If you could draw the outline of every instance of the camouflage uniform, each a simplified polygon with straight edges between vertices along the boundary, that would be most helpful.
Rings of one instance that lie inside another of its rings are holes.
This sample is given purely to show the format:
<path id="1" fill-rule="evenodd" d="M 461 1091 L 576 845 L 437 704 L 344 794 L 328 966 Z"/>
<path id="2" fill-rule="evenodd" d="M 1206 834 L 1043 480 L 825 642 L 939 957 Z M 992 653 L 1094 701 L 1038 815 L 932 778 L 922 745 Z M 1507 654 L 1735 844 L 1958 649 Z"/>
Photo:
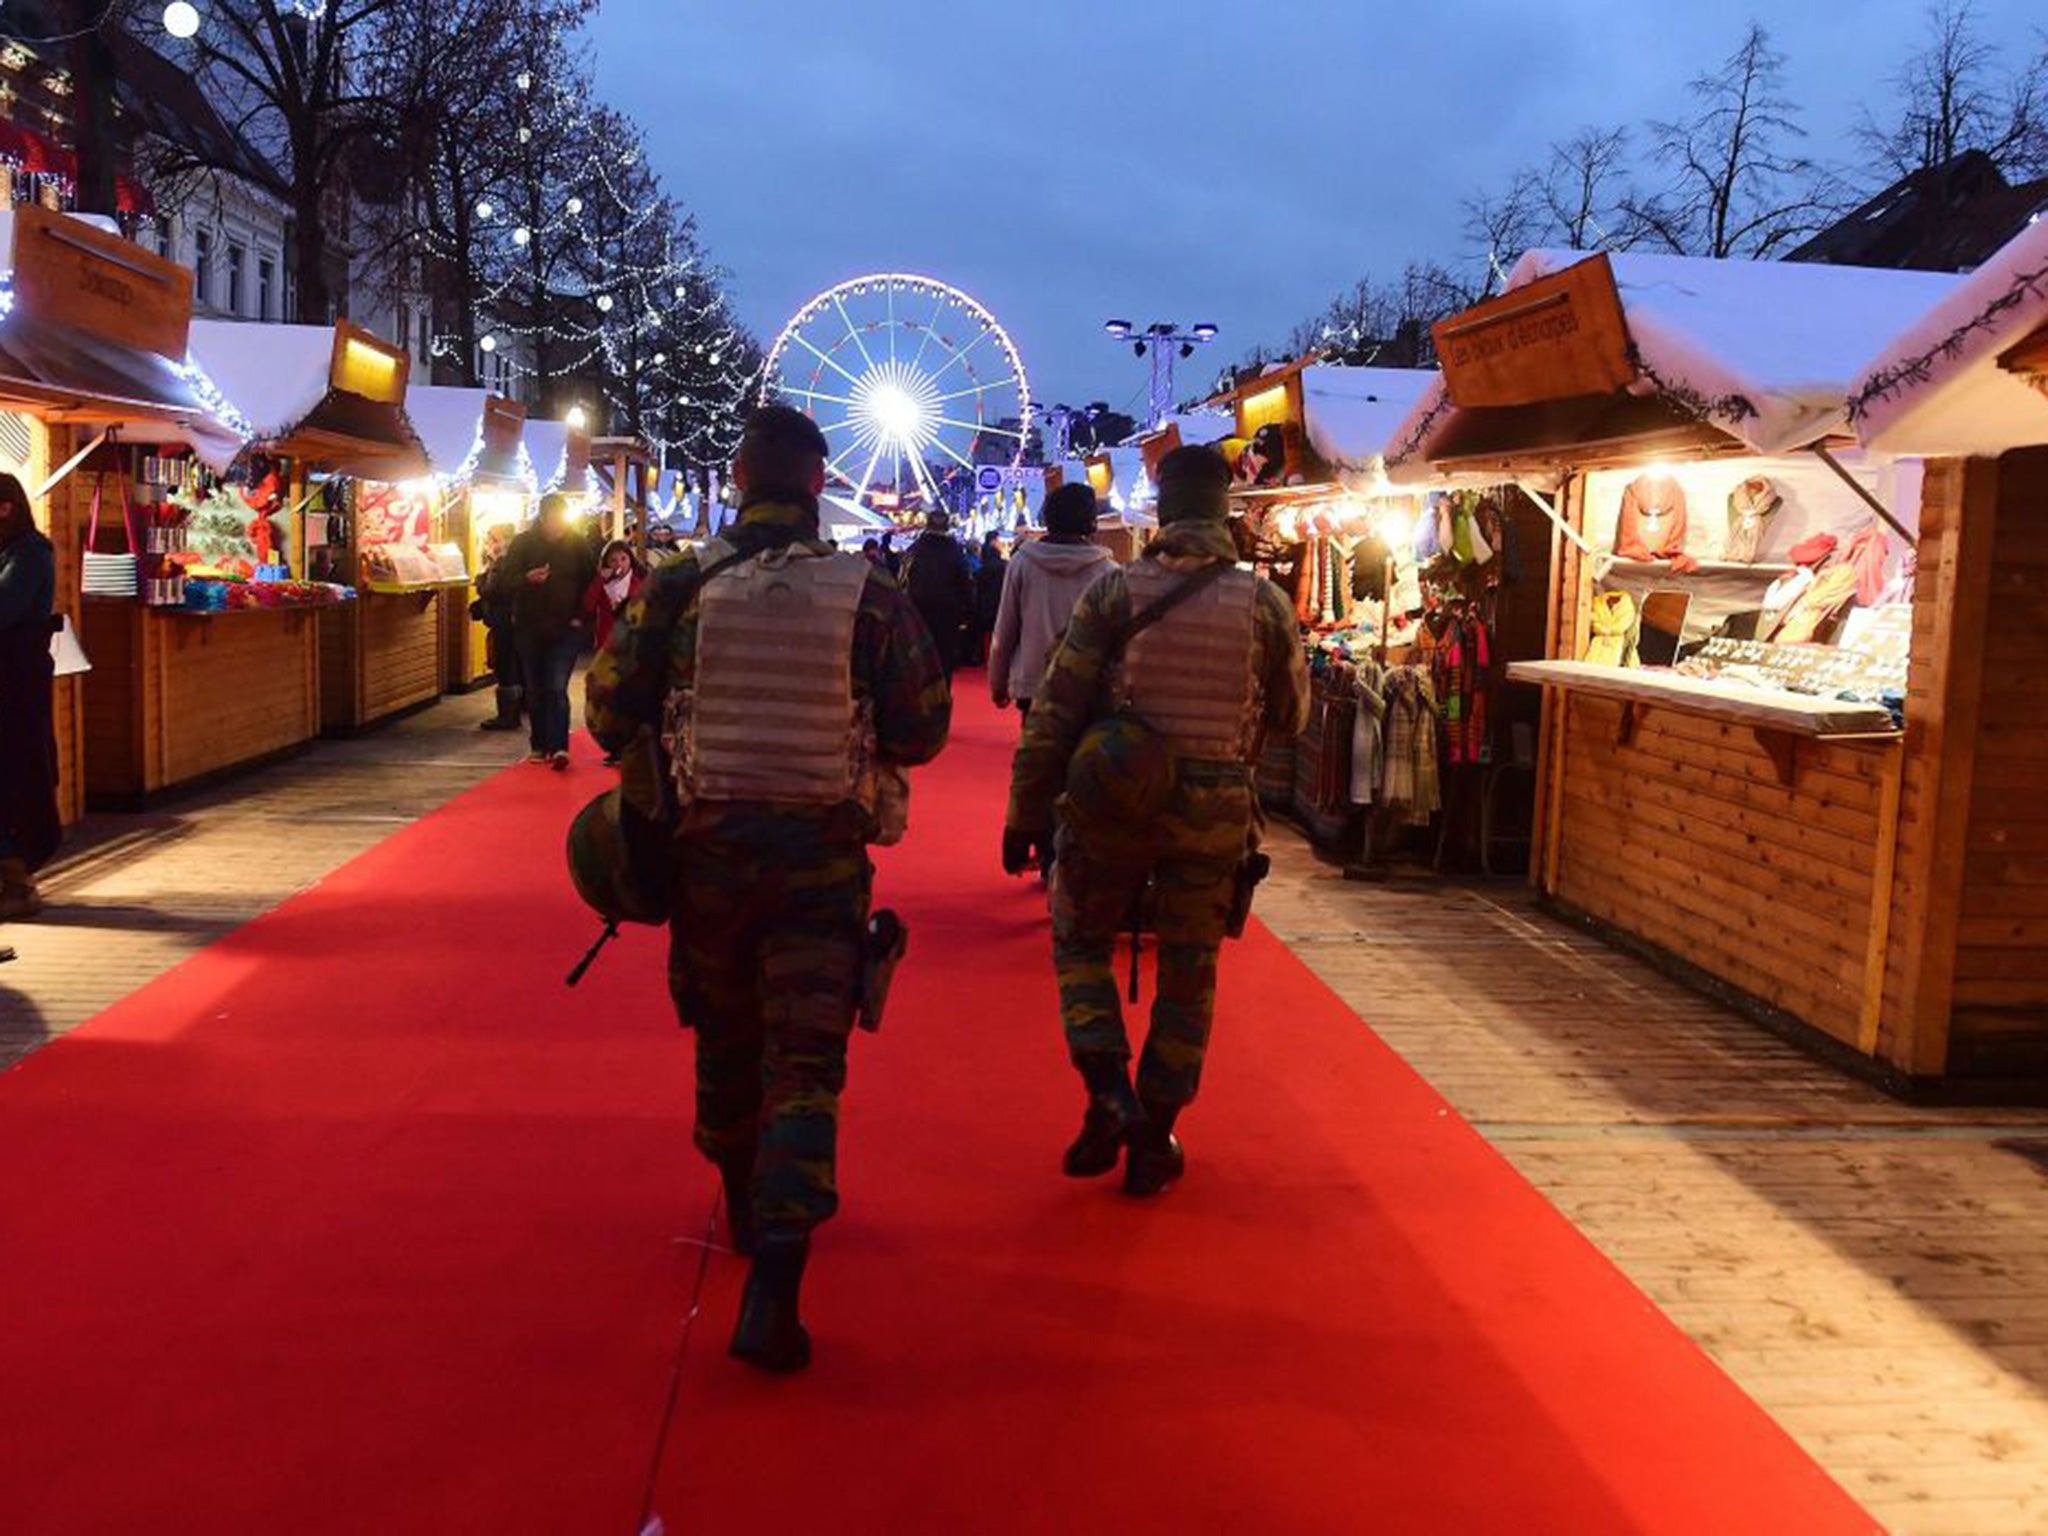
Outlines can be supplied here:
<path id="1" fill-rule="evenodd" d="M 1062 793 L 1070 760 L 1083 731 L 1108 708 L 1110 662 L 1134 609 L 1124 573 L 1116 570 L 1085 592 L 1035 699 L 1015 761 L 1007 825 L 1016 829 L 1043 826 L 1056 805 L 1059 824 L 1053 894 L 1053 942 L 1065 1032 L 1072 1058 L 1130 1057 L 1113 960 L 1115 941 L 1149 879 L 1153 887 L 1149 923 L 1157 938 L 1158 976 L 1151 1026 L 1139 1065 L 1137 1093 L 1148 1104 L 1182 1106 L 1195 1097 L 1213 1017 L 1217 965 L 1240 866 L 1254 840 L 1257 818 L 1250 768 L 1244 763 L 1181 761 L 1171 804 L 1155 824 L 1141 829 L 1094 823 Z M 1308 720 L 1308 684 L 1292 608 L 1277 588 L 1261 582 L 1254 610 L 1251 667 L 1263 705 L 1260 735 L 1280 740 L 1297 734 Z M 1197 519 L 1165 528 L 1145 555 L 1191 571 L 1237 555 L 1225 523 Z"/>
<path id="2" fill-rule="evenodd" d="M 836 1133 L 873 873 L 866 850 L 875 830 L 868 813 L 852 801 L 828 807 L 736 802 L 696 804 L 681 823 L 672 919 L 670 984 L 680 1020 L 697 1039 L 696 1145 L 717 1164 L 754 1162 L 754 1221 L 762 1239 L 803 1236 L 836 1211 Z M 669 692 L 694 683 L 701 565 L 694 551 L 659 568 L 590 671 L 586 714 L 593 735 L 609 749 L 624 748 L 644 730 L 660 731 Z M 872 705 L 877 757 L 905 768 L 930 761 L 946 743 L 952 709 L 945 675 L 926 628 L 892 579 L 878 569 L 867 574 L 854 627 L 853 690 Z M 818 536 L 815 508 L 760 501 L 745 508 L 725 541 L 743 555 Z"/>

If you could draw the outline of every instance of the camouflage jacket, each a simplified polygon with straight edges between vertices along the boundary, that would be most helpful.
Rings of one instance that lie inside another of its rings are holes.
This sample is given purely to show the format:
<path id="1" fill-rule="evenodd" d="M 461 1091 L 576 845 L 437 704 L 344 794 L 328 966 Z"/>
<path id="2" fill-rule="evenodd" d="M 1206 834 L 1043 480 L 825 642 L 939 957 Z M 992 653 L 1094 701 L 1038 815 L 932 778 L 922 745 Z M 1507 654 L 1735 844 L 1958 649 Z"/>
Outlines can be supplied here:
<path id="1" fill-rule="evenodd" d="M 593 663 L 586 685 L 586 722 L 593 736 L 610 751 L 625 750 L 647 733 L 658 737 L 669 692 L 693 683 L 701 568 L 697 551 L 659 566 L 622 617 L 608 645 Z M 869 572 L 858 610 L 852 647 L 855 696 L 872 701 L 877 755 L 886 762 L 909 768 L 931 761 L 946 744 L 951 720 L 950 686 L 924 622 L 891 577 L 879 569 Z M 693 808 L 683 830 L 773 834 L 780 828 L 811 828 L 840 840 L 866 837 L 865 813 L 850 803 L 832 807 L 726 804 Z M 746 506 L 723 538 L 741 555 L 819 537 L 815 507 L 763 501 Z"/>
<path id="2" fill-rule="evenodd" d="M 1119 637 L 1133 615 L 1129 587 L 1122 570 L 1114 570 L 1085 590 L 1035 697 L 1015 759 L 1007 826 L 1017 830 L 1036 830 L 1048 825 L 1065 783 L 1069 762 L 1082 734 L 1107 706 L 1107 671 Z M 1288 740 L 1306 727 L 1309 707 L 1309 684 L 1293 607 L 1276 586 L 1262 581 L 1255 611 L 1253 668 L 1262 681 L 1265 709 L 1260 732 L 1261 740 Z M 1210 559 L 1236 561 L 1237 551 L 1226 526 L 1216 522 L 1184 522 L 1164 529 L 1142 558 L 1164 559 L 1194 570 Z"/>

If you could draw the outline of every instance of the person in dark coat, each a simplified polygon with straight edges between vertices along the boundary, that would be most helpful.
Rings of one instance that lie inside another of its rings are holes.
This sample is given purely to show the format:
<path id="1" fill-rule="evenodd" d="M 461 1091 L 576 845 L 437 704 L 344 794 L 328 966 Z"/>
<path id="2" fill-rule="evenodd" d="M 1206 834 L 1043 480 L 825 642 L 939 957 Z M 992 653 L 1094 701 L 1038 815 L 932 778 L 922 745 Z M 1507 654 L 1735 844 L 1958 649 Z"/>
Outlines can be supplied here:
<path id="1" fill-rule="evenodd" d="M 537 522 L 516 537 L 502 562 L 513 594 L 514 627 L 530 720 L 530 762 L 550 762 L 558 771 L 569 767 L 569 686 L 583 639 L 584 599 L 597 570 L 597 556 L 588 538 L 570 519 L 570 498 L 557 492 L 543 497 Z"/>
<path id="2" fill-rule="evenodd" d="M 969 556 L 952 534 L 950 515 L 942 509 L 931 512 L 925 528 L 903 559 L 902 584 L 934 638 L 949 676 L 962 662 L 967 633 L 975 612 L 975 582 Z"/>
<path id="3" fill-rule="evenodd" d="M 55 629 L 56 567 L 53 545 L 35 526 L 27 493 L 15 476 L 0 473 L 0 725 L 0 874 L 0 921 L 32 917 L 42 910 L 42 899 L 32 876 L 55 852 L 61 840 L 53 698 L 52 635 Z"/>
<path id="4" fill-rule="evenodd" d="M 477 597 L 469 609 L 472 617 L 487 627 L 487 659 L 494 677 L 496 713 L 479 724 L 486 731 L 515 731 L 524 725 L 524 698 L 514 626 L 514 584 L 509 579 L 512 573 L 505 559 L 512 537 L 511 529 L 500 524 L 487 533 L 482 554 L 482 568 L 476 580 Z"/>
<path id="5" fill-rule="evenodd" d="M 976 606 L 972 658 L 977 661 L 985 660 L 999 610 L 1007 570 L 1007 566 L 998 535 L 991 531 L 984 540 L 975 574 Z"/>

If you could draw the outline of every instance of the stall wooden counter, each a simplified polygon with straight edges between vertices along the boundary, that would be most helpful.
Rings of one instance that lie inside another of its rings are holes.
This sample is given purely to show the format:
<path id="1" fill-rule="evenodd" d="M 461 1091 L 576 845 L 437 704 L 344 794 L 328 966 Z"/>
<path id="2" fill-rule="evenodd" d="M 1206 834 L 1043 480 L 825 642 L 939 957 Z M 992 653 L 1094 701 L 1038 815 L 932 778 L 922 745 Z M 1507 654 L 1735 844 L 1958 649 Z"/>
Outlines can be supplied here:
<path id="1" fill-rule="evenodd" d="M 318 734 L 320 693 L 319 610 L 310 607 L 203 612 L 89 597 L 83 603 L 82 639 L 95 667 L 85 699 L 85 728 L 92 747 L 86 759 L 85 786 L 94 803 L 116 808 L 133 806 L 162 791 L 200 781 L 227 769 L 274 757 L 310 741 Z"/>

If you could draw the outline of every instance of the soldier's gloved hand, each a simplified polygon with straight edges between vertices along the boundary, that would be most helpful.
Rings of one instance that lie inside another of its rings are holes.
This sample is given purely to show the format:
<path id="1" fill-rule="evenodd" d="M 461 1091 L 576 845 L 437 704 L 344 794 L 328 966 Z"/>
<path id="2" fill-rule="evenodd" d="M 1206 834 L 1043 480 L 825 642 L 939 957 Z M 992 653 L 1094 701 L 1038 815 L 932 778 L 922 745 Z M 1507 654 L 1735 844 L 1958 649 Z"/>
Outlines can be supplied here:
<path id="1" fill-rule="evenodd" d="M 1003 835 L 1002 852 L 1002 862 L 1005 872 L 1012 876 L 1022 876 L 1031 867 L 1036 850 L 1037 837 L 1031 832 L 1006 828 Z"/>

